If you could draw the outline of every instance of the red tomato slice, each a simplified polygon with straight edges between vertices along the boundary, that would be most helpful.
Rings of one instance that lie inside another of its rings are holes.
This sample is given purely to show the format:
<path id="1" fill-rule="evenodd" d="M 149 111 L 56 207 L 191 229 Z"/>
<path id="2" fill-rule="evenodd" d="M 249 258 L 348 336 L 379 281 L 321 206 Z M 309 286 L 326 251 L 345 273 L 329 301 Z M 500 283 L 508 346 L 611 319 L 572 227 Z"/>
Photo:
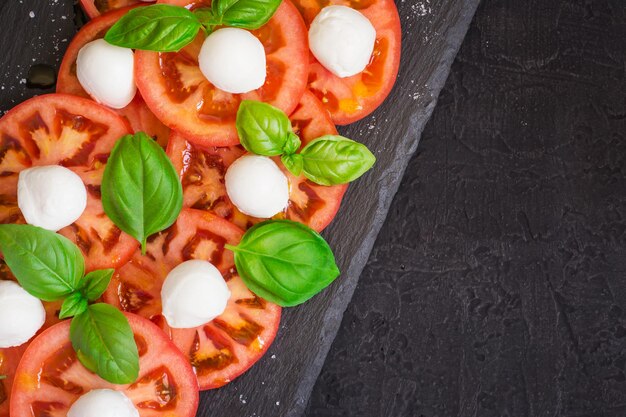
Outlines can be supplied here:
<path id="1" fill-rule="evenodd" d="M 0 223 L 24 223 L 23 218 L 17 204 L 17 184 L 19 171 L 33 166 L 50 165 L 62 165 L 74 171 L 84 180 L 88 193 L 87 209 L 76 222 L 59 232 L 75 242 L 84 253 L 88 270 L 121 266 L 128 260 L 137 247 L 137 242 L 117 228 L 104 214 L 100 197 L 100 184 L 105 165 L 112 147 L 119 138 L 131 132 L 126 122 L 114 112 L 92 101 L 74 96 L 59 94 L 49 94 L 30 99 L 9 111 L 0 121 Z"/>
<path id="2" fill-rule="evenodd" d="M 224 250 L 224 243 L 237 244 L 244 233 L 234 225 L 212 214 L 196 210 L 184 209 L 174 226 L 150 239 L 145 257 L 138 251 L 130 262 L 116 272 L 104 296 L 105 301 L 127 311 L 152 319 L 169 335 L 180 350 L 186 354 L 195 371 L 201 390 L 223 386 L 250 368 L 267 350 L 274 339 L 278 329 L 281 312 L 280 307 L 259 298 L 249 291 L 234 269 L 233 253 Z M 221 271 L 231 292 L 231 297 L 223 314 L 206 325 L 190 329 L 170 329 L 163 317 L 160 295 L 162 285 L 169 271 L 188 259 L 202 259 L 210 261 Z"/>
<path id="3" fill-rule="evenodd" d="M 138 7 L 138 5 L 112 11 L 94 19 L 82 27 L 70 43 L 61 63 L 56 86 L 56 92 L 75 95 L 83 97 L 90 98 L 89 94 L 82 87 L 76 75 L 76 62 L 79 51 L 86 44 L 94 40 L 103 38 L 109 28 L 131 9 Z M 155 138 L 162 147 L 166 146 L 170 131 L 148 108 L 140 94 L 138 92 L 133 101 L 123 109 L 113 110 L 127 119 L 134 132 L 142 131 Z"/>
<path id="4" fill-rule="evenodd" d="M 20 346 L 9 348 L 0 348 L 0 375 L 4 375 L 6 378 L 0 381 L 0 417 L 9 417 L 10 396 L 16 370 L 20 360 L 29 343 L 29 341 Z M 59 323 L 58 315 L 62 302 L 43 302 L 46 313 L 46 321 L 39 332 L 41 332 L 54 324 Z M 17 281 L 4 261 L 0 258 L 0 280 L 8 280 Z"/>
<path id="5" fill-rule="evenodd" d="M 197 57 L 206 35 L 200 33 L 195 41 L 178 53 L 161 53 L 137 51 L 135 55 L 135 65 L 137 86 L 150 109 L 165 125 L 184 134 L 190 141 L 205 146 L 231 146 L 239 143 L 235 127 L 235 119 L 240 100 L 247 99 L 268 102 L 289 114 L 297 105 L 306 87 L 308 68 L 308 47 L 304 22 L 296 9 L 288 0 L 284 0 L 273 18 L 262 28 L 252 32 L 264 45 L 267 58 L 267 78 L 263 88 L 244 94 L 230 94 L 216 88 L 203 76 L 198 66 Z M 209 1 L 170 0 L 162 2 L 193 8 L 211 5 Z"/>
<path id="6" fill-rule="evenodd" d="M 245 229 L 265 219 L 254 218 L 243 214 L 231 203 L 225 189 L 224 176 L 227 168 L 246 151 L 240 146 L 226 148 L 206 147 L 191 144 L 178 134 L 173 132 L 168 145 L 167 153 L 180 175 L 184 193 L 184 206 L 192 208 L 211 211 Z M 329 187 L 316 184 L 308 180 L 304 176 L 296 177 L 286 170 L 279 158 L 273 158 L 289 179 L 290 187 L 290 201 L 286 210 L 274 218 L 286 218 L 306 224 L 318 231 L 323 230 L 335 217 L 348 185 L 342 185 Z M 303 145 L 321 136 L 329 134 L 337 134 L 335 127 L 319 101 L 308 91 L 303 96 L 296 110 L 290 117 L 294 130 L 300 137 Z"/>
<path id="7" fill-rule="evenodd" d="M 81 6 L 85 12 L 90 18 L 94 19 L 101 15 L 114 10 L 123 8 L 131 5 L 140 4 L 144 2 L 141 0 L 80 0 Z"/>
<path id="8" fill-rule="evenodd" d="M 354 8 L 364 14 L 372 23 L 377 32 L 375 47 L 369 64 L 361 74 L 346 78 L 339 78 L 326 69 L 311 55 L 311 63 L 309 75 L 308 87 L 324 104 L 336 124 L 343 125 L 353 123 L 369 115 L 384 101 L 391 91 L 396 80 L 400 62 L 401 46 L 401 28 L 399 15 L 393 0 L 293 0 L 294 4 L 300 11 L 308 27 L 322 8 L 331 5 L 343 5 Z"/>
<path id="9" fill-rule="evenodd" d="M 173 416 L 180 417 L 195 417 L 199 399 L 197 382 L 194 374 L 185 357 L 160 330 L 157 326 L 145 319 L 132 314 L 126 314 L 138 346 L 140 358 L 140 368 L 139 377 L 135 383 L 127 385 L 116 385 L 107 382 L 85 368 L 77 359 L 69 338 L 70 321 L 66 320 L 50 328 L 33 340 L 27 349 L 17 369 L 11 400 L 11 417 L 65 417 L 72 404 L 82 395 L 94 389 L 110 389 L 122 391 L 133 402 L 141 417 Z"/>

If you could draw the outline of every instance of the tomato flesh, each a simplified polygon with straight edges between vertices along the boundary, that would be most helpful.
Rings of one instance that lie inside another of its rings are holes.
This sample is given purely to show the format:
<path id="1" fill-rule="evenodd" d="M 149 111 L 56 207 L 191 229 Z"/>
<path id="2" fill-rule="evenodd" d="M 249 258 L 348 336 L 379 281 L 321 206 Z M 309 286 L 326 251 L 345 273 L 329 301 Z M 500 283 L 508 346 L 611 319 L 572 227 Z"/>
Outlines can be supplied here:
<path id="1" fill-rule="evenodd" d="M 308 48 L 306 30 L 302 18 L 289 0 L 284 0 L 272 19 L 264 26 L 252 32 L 262 43 L 265 49 L 267 61 L 267 76 L 265 84 L 259 89 L 243 94 L 231 94 L 215 88 L 202 74 L 198 65 L 198 55 L 206 35 L 202 33 L 189 45 L 177 53 L 160 53 L 137 50 L 135 60 L 137 86 L 152 112 L 167 126 L 182 133 L 190 141 L 205 146 L 231 146 L 239 143 L 235 127 L 235 116 L 241 100 L 246 99 L 268 102 L 289 114 L 296 106 L 306 88 L 308 69 Z M 161 2 L 194 8 L 210 6 L 210 1 L 169 0 Z"/>
<path id="2" fill-rule="evenodd" d="M 400 62 L 401 44 L 401 31 L 400 20 L 397 9 L 393 0 L 292 0 L 302 15 L 308 27 L 323 7 L 331 5 L 343 5 L 356 9 L 370 20 L 376 31 L 376 41 L 370 62 L 362 73 L 346 78 L 337 77 L 320 64 L 311 54 L 308 87 L 322 102 L 331 115 L 334 122 L 340 125 L 350 124 L 364 118 L 376 109 L 390 93 L 396 80 Z"/>
<path id="3" fill-rule="evenodd" d="M 19 172 L 30 167 L 46 165 L 62 165 L 79 175 L 87 187 L 87 208 L 75 223 L 58 231 L 79 245 L 85 256 L 87 270 L 117 267 L 125 263 L 137 247 L 136 241 L 121 231 L 107 218 L 103 210 L 100 195 L 100 183 L 107 159 L 116 141 L 130 132 L 127 123 L 114 112 L 89 100 L 69 95 L 49 94 L 28 100 L 7 113 L 0 121 L 0 223 L 25 223 L 17 202 L 17 185 Z"/>
<path id="4" fill-rule="evenodd" d="M 103 14 L 119 9 L 127 7 L 132 5 L 144 3 L 142 0 L 80 0 L 81 6 L 85 12 L 90 18 L 94 19 Z"/>
<path id="5" fill-rule="evenodd" d="M 76 62 L 80 49 L 88 43 L 95 40 L 103 38 L 109 28 L 130 10 L 140 5 L 136 5 L 111 11 L 90 21 L 79 31 L 70 43 L 61 63 L 56 86 L 56 92 L 75 95 L 86 98 L 90 98 L 89 94 L 84 90 L 76 75 Z M 140 93 L 138 92 L 133 100 L 123 109 L 112 109 L 126 119 L 134 132 L 142 131 L 155 138 L 162 147 L 166 146 L 170 131 L 148 108 Z"/>
<path id="6" fill-rule="evenodd" d="M 236 159 L 245 154 L 245 150 L 240 146 L 224 148 L 204 147 L 190 143 L 179 134 L 173 132 L 168 145 L 167 152 L 181 178 L 184 194 L 184 206 L 209 211 L 227 219 L 245 230 L 258 222 L 266 219 L 254 218 L 241 213 L 231 202 L 226 192 L 224 177 L 227 169 Z M 296 177 L 286 170 L 278 157 L 274 160 L 284 172 L 290 182 L 290 201 L 284 212 L 278 214 L 275 218 L 285 218 L 301 222 L 318 231 L 322 230 L 332 221 L 338 210 L 347 185 L 342 185 L 329 187 L 316 184 L 308 180 L 303 176 Z M 294 130 L 300 137 L 303 145 L 321 136 L 338 134 L 335 127 L 320 103 L 312 94 L 307 92 L 290 118 Z"/>
<path id="7" fill-rule="evenodd" d="M 183 209 L 175 225 L 150 239 L 145 256 L 138 252 L 125 266 L 117 270 L 104 296 L 105 301 L 121 309 L 150 319 L 161 327 L 171 338 L 179 349 L 185 353 L 197 376 L 200 388 L 204 390 L 220 387 L 231 381 L 252 366 L 266 351 L 274 339 L 278 328 L 281 312 L 280 307 L 259 298 L 250 292 L 235 271 L 232 252 L 223 250 L 226 243 L 236 245 L 244 233 L 233 224 L 212 214 L 192 209 Z M 171 329 L 163 318 L 160 294 L 162 285 L 169 271 L 184 261 L 191 259 L 201 259 L 209 261 L 219 269 L 224 277 L 231 293 L 231 297 L 223 314 L 205 325 L 190 329 Z"/>
<path id="8" fill-rule="evenodd" d="M 138 346 L 140 367 L 139 378 L 133 384 L 123 385 L 111 384 L 84 368 L 77 358 L 69 338 L 70 321 L 66 320 L 50 328 L 34 339 L 26 350 L 17 369 L 11 397 L 11 417 L 65 417 L 72 404 L 82 395 L 94 389 L 110 389 L 122 391 L 133 402 L 141 417 L 173 416 L 182 417 L 194 417 L 197 410 L 199 396 L 196 378 L 186 358 L 154 324 L 143 318 L 127 313 L 126 316 L 133 331 Z"/>
<path id="9" fill-rule="evenodd" d="M 0 375 L 4 375 L 6 379 L 0 380 L 0 417 L 9 417 L 10 396 L 16 369 L 23 354 L 29 344 L 29 341 L 19 346 L 8 348 L 0 348 Z M 51 326 L 59 321 L 58 316 L 61 306 L 61 302 L 42 302 L 46 311 L 46 320 L 39 332 L 40 332 Z M 8 280 L 17 281 L 9 269 L 4 260 L 0 259 L 0 280 Z"/>

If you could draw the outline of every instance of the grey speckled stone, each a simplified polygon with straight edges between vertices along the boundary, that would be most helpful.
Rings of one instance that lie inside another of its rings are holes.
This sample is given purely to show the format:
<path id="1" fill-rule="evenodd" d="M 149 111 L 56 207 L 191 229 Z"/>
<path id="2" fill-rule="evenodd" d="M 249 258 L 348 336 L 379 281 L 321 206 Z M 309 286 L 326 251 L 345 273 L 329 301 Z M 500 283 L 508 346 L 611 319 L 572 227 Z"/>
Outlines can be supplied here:
<path id="1" fill-rule="evenodd" d="M 626 100 L 626 3 L 622 0 L 577 1 L 559 0 L 500 0 L 481 3 L 418 149 L 408 168 L 313 393 L 306 416 L 314 417 L 622 417 L 626 416 Z"/>
<path id="2" fill-rule="evenodd" d="M 310 393 L 355 287 L 410 157 L 416 149 L 420 134 L 434 107 L 451 65 L 477 6 L 479 0 L 398 0 L 403 27 L 404 49 L 401 71 L 395 90 L 385 104 L 370 117 L 341 131 L 346 135 L 366 143 L 379 159 L 376 168 L 350 188 L 337 219 L 325 234 L 335 251 L 343 274 L 329 289 L 304 306 L 286 311 L 278 337 L 268 354 L 247 374 L 224 388 L 203 394 L 199 414 L 203 416 L 298 416 L 303 412 Z M 0 56 L 0 110 L 5 110 L 39 91 L 27 90 L 23 82 L 31 63 L 44 63 L 57 66 L 64 48 L 74 31 L 72 7 L 68 0 L 7 0 L 0 2 L 0 36 L 3 52 Z"/>

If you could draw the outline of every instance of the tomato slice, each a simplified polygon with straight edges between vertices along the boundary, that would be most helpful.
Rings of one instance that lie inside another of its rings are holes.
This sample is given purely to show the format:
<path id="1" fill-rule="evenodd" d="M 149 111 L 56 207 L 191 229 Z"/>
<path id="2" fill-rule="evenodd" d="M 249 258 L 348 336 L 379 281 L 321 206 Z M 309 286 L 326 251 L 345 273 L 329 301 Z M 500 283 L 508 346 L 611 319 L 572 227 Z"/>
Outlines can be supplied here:
<path id="1" fill-rule="evenodd" d="M 85 12 L 89 17 L 93 19 L 99 16 L 108 12 L 126 7 L 132 5 L 139 4 L 143 3 L 143 0 L 80 0 L 81 6 Z"/>
<path id="2" fill-rule="evenodd" d="M 78 80 L 76 73 L 76 62 L 79 51 L 86 44 L 94 40 L 103 38 L 109 28 L 131 9 L 139 6 L 138 5 L 114 10 L 92 20 L 82 27 L 70 43 L 60 66 L 56 87 L 56 92 L 70 94 L 90 98 L 89 94 L 85 91 Z M 142 131 L 155 138 L 160 145 L 166 146 L 170 131 L 148 108 L 140 93 L 137 93 L 132 102 L 123 109 L 113 110 L 127 119 L 134 132 Z"/>
<path id="3" fill-rule="evenodd" d="M 179 134 L 173 132 L 168 145 L 167 152 L 181 178 L 184 192 L 184 206 L 209 211 L 229 220 L 245 230 L 264 219 L 254 218 L 241 213 L 231 202 L 226 192 L 224 176 L 227 168 L 246 151 L 240 146 L 224 148 L 204 147 L 190 143 Z M 288 207 L 274 218 L 286 218 L 306 224 L 318 231 L 323 230 L 334 218 L 339 208 L 348 185 L 342 185 L 329 187 L 316 184 L 308 180 L 303 176 L 296 177 L 286 170 L 279 158 L 273 158 L 288 178 L 290 185 L 290 199 Z M 329 134 L 337 134 L 335 127 L 319 101 L 310 93 L 306 91 L 295 111 L 290 117 L 294 130 L 300 137 L 303 145 L 321 136 Z"/>
<path id="4" fill-rule="evenodd" d="M 65 417 L 72 404 L 82 395 L 94 389 L 111 389 L 123 391 L 137 408 L 141 417 L 175 416 L 180 417 L 194 417 L 197 410 L 199 397 L 196 378 L 186 358 L 158 328 L 148 320 L 132 314 L 126 314 L 138 346 L 140 358 L 140 368 L 139 377 L 135 383 L 127 385 L 116 385 L 107 382 L 88 370 L 78 361 L 69 339 L 70 321 L 66 320 L 50 328 L 34 339 L 26 350 L 17 369 L 11 399 L 11 417 Z"/>
<path id="5" fill-rule="evenodd" d="M 82 178 L 86 186 L 88 198 L 86 210 L 76 222 L 59 232 L 75 242 L 81 249 L 86 258 L 86 266 L 88 270 L 121 266 L 128 260 L 137 247 L 136 241 L 116 227 L 104 214 L 100 197 L 100 184 L 105 165 L 112 147 L 119 138 L 131 132 L 126 122 L 114 112 L 92 101 L 74 96 L 59 94 L 49 94 L 30 99 L 12 109 L 0 121 L 0 223 L 23 223 L 24 219 L 17 205 L 17 185 L 19 172 L 32 166 L 51 165 L 62 165 L 72 170 Z"/>
<path id="6" fill-rule="evenodd" d="M 0 348 L 0 375 L 4 375 L 6 379 L 0 380 L 0 417 L 9 417 L 10 396 L 16 370 L 20 360 L 29 343 L 29 341 L 19 346 L 8 348 Z M 39 332 L 41 332 L 54 324 L 59 323 L 58 315 L 62 302 L 42 302 L 46 311 L 46 321 Z M 0 258 L 0 280 L 8 280 L 17 281 L 4 261 Z"/>
<path id="7" fill-rule="evenodd" d="M 202 390 L 223 386 L 250 368 L 267 350 L 274 339 L 278 329 L 281 312 L 280 307 L 259 298 L 249 291 L 234 269 L 233 253 L 224 250 L 224 243 L 237 244 L 244 233 L 234 225 L 212 214 L 184 208 L 174 226 L 150 239 L 145 257 L 138 251 L 130 262 L 116 272 L 104 296 L 105 301 L 122 309 L 151 319 L 167 333 L 192 364 Z M 231 297 L 223 314 L 209 323 L 192 329 L 170 329 L 163 316 L 160 295 L 162 284 L 170 270 L 188 259 L 202 259 L 210 261 L 221 271 L 231 292 Z"/>
<path id="8" fill-rule="evenodd" d="M 400 62 L 401 46 L 401 27 L 398 11 L 393 0 L 293 0 L 295 6 L 299 9 L 308 27 L 323 7 L 331 5 L 344 5 L 360 11 L 371 21 L 376 31 L 376 43 L 370 62 L 362 73 L 346 78 L 337 77 L 320 64 L 312 55 L 308 83 L 308 87 L 324 104 L 336 124 L 345 125 L 358 121 L 373 112 L 385 99 L 391 91 L 397 77 Z"/>
<path id="9" fill-rule="evenodd" d="M 289 0 L 284 0 L 274 16 L 264 27 L 252 32 L 264 45 L 267 58 L 267 80 L 261 88 L 245 94 L 230 94 L 216 88 L 203 76 L 199 68 L 197 58 L 206 35 L 200 33 L 194 42 L 177 53 L 161 53 L 137 51 L 135 55 L 136 83 L 143 97 L 151 110 L 165 125 L 184 134 L 190 141 L 205 146 L 231 146 L 239 143 L 235 127 L 236 113 L 241 100 L 249 99 L 267 102 L 283 110 L 288 114 L 296 107 L 306 87 L 308 68 L 308 47 L 305 27 L 302 18 Z M 192 8 L 210 6 L 210 1 L 169 0 L 163 2 Z"/>

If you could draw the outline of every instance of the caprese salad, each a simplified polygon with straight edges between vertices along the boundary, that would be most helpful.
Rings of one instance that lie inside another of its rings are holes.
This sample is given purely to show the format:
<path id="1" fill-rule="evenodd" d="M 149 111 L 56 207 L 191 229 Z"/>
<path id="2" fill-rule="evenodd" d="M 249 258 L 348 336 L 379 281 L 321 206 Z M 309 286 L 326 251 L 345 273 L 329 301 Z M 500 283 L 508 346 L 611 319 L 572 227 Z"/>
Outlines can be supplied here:
<path id="1" fill-rule="evenodd" d="M 100 417 L 195 416 L 200 391 L 222 387 L 246 371 L 267 351 L 278 331 L 282 308 L 302 304 L 331 284 L 340 274 L 331 248 L 319 234 L 335 217 L 348 184 L 366 173 L 375 163 L 375 156 L 362 144 L 338 135 L 335 125 L 359 121 L 379 106 L 392 89 L 399 67 L 401 38 L 398 13 L 393 0 L 160 0 L 155 3 L 133 0 L 80 0 L 91 19 L 69 45 L 59 71 L 56 93 L 32 98 L 10 110 L 0 122 L 0 417 Z"/>

